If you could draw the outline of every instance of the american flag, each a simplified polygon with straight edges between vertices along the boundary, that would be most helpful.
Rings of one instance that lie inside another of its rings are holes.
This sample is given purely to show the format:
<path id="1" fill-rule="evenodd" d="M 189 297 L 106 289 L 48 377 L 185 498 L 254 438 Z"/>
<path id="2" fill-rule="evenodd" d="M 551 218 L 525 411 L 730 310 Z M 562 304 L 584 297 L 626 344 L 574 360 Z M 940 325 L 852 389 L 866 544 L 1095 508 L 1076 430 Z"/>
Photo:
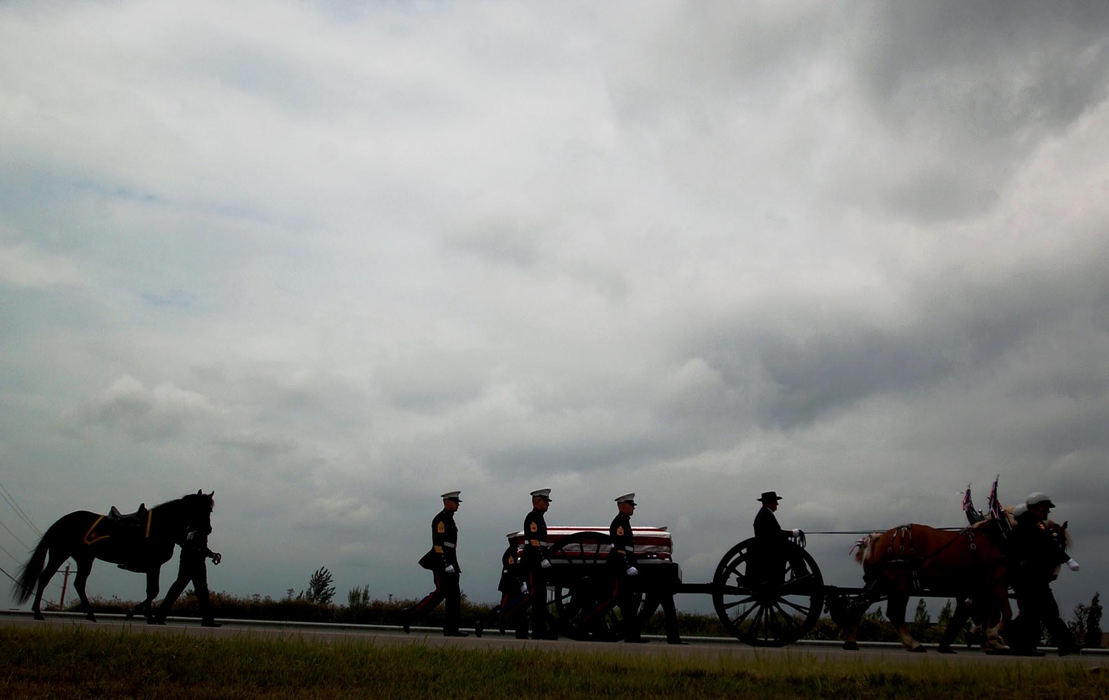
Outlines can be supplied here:
<path id="1" fill-rule="evenodd" d="M 969 483 L 963 495 L 961 507 L 965 514 L 969 523 L 973 525 L 982 520 L 984 516 L 981 512 L 976 509 L 972 501 L 971 486 Z"/>
<path id="2" fill-rule="evenodd" d="M 999 478 L 999 474 L 994 481 L 987 500 L 987 508 L 989 515 L 997 519 L 1001 519 L 1001 508 L 997 496 L 997 489 Z"/>
<path id="3" fill-rule="evenodd" d="M 990 493 L 988 497 L 987 506 L 989 516 L 997 522 L 1003 533 L 1009 533 L 1009 520 L 1004 512 L 997 496 L 997 490 L 999 474 L 993 483 Z"/>

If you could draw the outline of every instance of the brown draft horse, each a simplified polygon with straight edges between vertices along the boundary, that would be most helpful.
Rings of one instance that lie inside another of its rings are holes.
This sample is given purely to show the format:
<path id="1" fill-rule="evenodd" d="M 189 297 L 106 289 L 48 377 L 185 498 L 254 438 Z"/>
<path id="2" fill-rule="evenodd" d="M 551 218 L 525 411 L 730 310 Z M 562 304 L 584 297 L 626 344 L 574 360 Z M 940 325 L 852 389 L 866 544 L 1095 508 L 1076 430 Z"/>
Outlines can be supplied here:
<path id="1" fill-rule="evenodd" d="M 943 633 L 939 646 L 940 653 L 953 653 L 952 646 L 959 631 L 969 619 L 974 618 L 976 625 L 973 632 L 976 637 L 986 629 L 985 618 L 989 617 L 989 610 L 982 607 L 993 602 L 991 597 L 985 604 L 978 600 L 956 597 L 956 607 Z M 1044 525 L 1052 541 L 1059 552 L 1070 558 L 1066 554 L 1071 548 L 1073 541 L 1066 521 L 1061 524 L 1047 518 Z M 1001 609 L 996 611 L 1000 619 L 999 630 L 1001 638 L 1007 639 L 1006 628 L 1013 618 L 1011 605 L 1008 596 L 1001 604 Z M 1045 571 L 1051 569 L 1050 579 L 1054 580 L 1060 571 L 1062 565 L 1049 561 L 1041 563 Z M 1013 515 L 1014 507 L 1010 506 L 1001 510 L 1010 530 L 1017 525 Z M 976 522 L 975 526 L 984 526 L 992 521 L 992 515 Z M 1010 584 L 1014 583 L 1013 576 L 1009 576 Z M 1016 561 L 1018 557 L 1013 556 L 1011 562 Z M 1007 549 L 1011 555 L 1018 554 Z"/>
<path id="2" fill-rule="evenodd" d="M 1003 538 L 992 520 L 959 531 L 941 530 L 918 524 L 903 525 L 884 532 L 866 535 L 855 544 L 854 559 L 863 566 L 866 587 L 844 622 L 844 648 L 857 648 L 855 641 L 859 621 L 871 603 L 888 597 L 887 616 L 896 627 L 901 642 L 908 650 L 923 652 L 924 648 L 910 634 L 906 620 L 906 608 L 910 595 L 953 597 L 959 600 L 973 600 L 983 616 L 986 639 L 983 647 L 988 650 L 1005 648 L 998 635 L 1001 612 L 1008 599 L 1008 582 Z"/>
<path id="3" fill-rule="evenodd" d="M 49 527 L 21 572 L 11 592 L 17 603 L 24 603 L 34 595 L 32 609 L 35 619 L 43 619 L 40 606 L 45 587 L 62 564 L 72 556 L 77 566 L 74 585 L 87 619 L 95 621 L 95 617 L 85 592 L 85 584 L 95 559 L 116 563 L 122 568 L 147 574 L 147 597 L 132 613 L 142 610 L 149 623 L 152 619 L 150 605 L 158 592 L 160 567 L 173 556 L 174 545 L 182 545 L 189 526 L 211 533 L 211 516 L 215 494 L 199 491 L 124 518 L 113 517 L 87 511 L 76 511 L 62 517 Z"/>

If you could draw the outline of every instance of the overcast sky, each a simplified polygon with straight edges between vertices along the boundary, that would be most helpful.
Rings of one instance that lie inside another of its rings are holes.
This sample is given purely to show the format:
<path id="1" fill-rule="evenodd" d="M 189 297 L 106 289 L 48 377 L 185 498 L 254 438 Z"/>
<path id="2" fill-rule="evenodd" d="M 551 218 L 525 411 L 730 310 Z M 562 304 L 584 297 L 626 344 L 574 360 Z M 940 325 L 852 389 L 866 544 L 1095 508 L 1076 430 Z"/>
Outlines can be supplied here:
<path id="1" fill-rule="evenodd" d="M 971 483 L 981 506 L 996 474 L 1006 504 L 1045 490 L 1071 525 L 1082 572 L 1064 572 L 1055 586 L 1065 610 L 1109 589 L 1105 475 L 1109 449 L 1109 11 L 1105 2 L 479 2 L 33 2 L 0 4 L 0 483 L 41 532 L 67 511 L 156 504 L 202 488 L 217 494 L 212 545 L 225 559 L 208 574 L 214 590 L 279 597 L 324 565 L 334 573 L 340 603 L 352 587 L 369 585 L 372 597 L 421 597 L 432 581 L 418 565 L 443 491 L 462 489 L 460 557 L 467 596 L 494 601 L 504 534 L 521 527 L 534 488 L 552 488 L 549 525 L 608 524 L 618 494 L 637 492 L 636 524 L 670 526 L 687 582 L 707 581 L 727 548 L 750 535 L 760 491 L 778 490 L 782 525 L 815 532 L 883 529 L 907 522 L 960 525 L 960 491 Z M 848 535 L 810 535 L 809 546 L 831 584 L 862 585 Z M 39 535 L 0 502 L 0 567 L 14 574 Z M 106 598 L 141 598 L 144 579 L 98 563 L 88 589 Z M 682 596 L 680 608 L 704 609 L 706 597 Z"/>

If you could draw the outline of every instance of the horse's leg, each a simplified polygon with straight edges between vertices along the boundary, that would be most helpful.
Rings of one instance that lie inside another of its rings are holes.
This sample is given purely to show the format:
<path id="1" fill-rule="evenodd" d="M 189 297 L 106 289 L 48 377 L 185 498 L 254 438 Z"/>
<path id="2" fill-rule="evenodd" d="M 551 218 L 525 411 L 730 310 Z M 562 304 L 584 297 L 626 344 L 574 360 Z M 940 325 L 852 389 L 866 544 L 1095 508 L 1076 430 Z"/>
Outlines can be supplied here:
<path id="1" fill-rule="evenodd" d="M 48 559 L 47 563 L 39 575 L 36 592 L 32 606 L 33 618 L 36 620 L 45 620 L 41 610 L 41 601 L 46 587 L 53 576 L 65 561 L 69 558 L 68 554 L 57 553 L 51 550 Z"/>
<path id="2" fill-rule="evenodd" d="M 1003 588 L 999 591 L 989 591 L 987 595 L 982 596 L 984 600 L 988 601 L 988 607 L 980 611 L 984 637 L 983 648 L 987 653 L 1009 651 L 1000 634 L 1001 627 L 1007 616 L 1011 616 L 1011 609 L 1008 603 L 1007 589 Z"/>
<path id="3" fill-rule="evenodd" d="M 135 615 L 141 613 L 148 624 L 153 624 L 152 603 L 158 592 L 158 578 L 157 573 L 147 571 L 147 577 L 146 598 L 142 601 L 138 603 L 126 613 L 126 619 L 133 619 Z"/>
<path id="4" fill-rule="evenodd" d="M 1007 650 L 1008 646 L 1005 643 L 1004 638 L 1007 628 L 1013 621 L 1013 612 L 1007 588 L 1004 588 L 1000 596 L 1000 618 L 996 627 L 991 634 L 987 634 L 987 641 L 992 636 L 995 645 L 993 648 L 1000 650 Z"/>
<path id="5" fill-rule="evenodd" d="M 86 594 L 85 585 L 92 568 L 93 558 L 89 556 L 85 557 L 75 558 L 77 565 L 77 572 L 74 581 L 74 588 L 78 594 L 81 602 L 81 607 L 84 611 L 88 620 L 95 622 L 96 619 Z"/>
<path id="6" fill-rule="evenodd" d="M 844 650 L 857 651 L 859 648 L 857 641 L 859 622 L 857 618 L 846 623 L 842 629 L 842 635 L 843 643 L 842 647 Z"/>
<path id="7" fill-rule="evenodd" d="M 154 624 L 154 616 L 152 608 L 153 603 L 159 591 L 159 578 L 160 568 L 147 571 L 147 577 L 146 600 L 139 606 L 143 608 L 147 624 Z"/>
<path id="8" fill-rule="evenodd" d="M 865 593 L 853 598 L 836 595 L 830 600 L 828 606 L 833 620 L 840 628 L 840 635 L 843 640 L 842 649 L 853 651 L 859 649 L 857 641 L 858 631 L 861 620 L 866 611 L 871 606 L 871 599 Z"/>
<path id="9" fill-rule="evenodd" d="M 952 647 L 956 636 L 970 617 L 973 604 L 974 603 L 962 596 L 957 596 L 955 609 L 944 630 L 938 649 L 939 653 L 951 654 L 955 653 Z"/>
<path id="10" fill-rule="evenodd" d="M 906 620 L 906 612 L 909 595 L 900 593 L 891 593 L 888 600 L 887 609 L 887 617 L 896 628 L 901 642 L 908 651 L 921 652 L 926 651 L 910 634 Z"/>

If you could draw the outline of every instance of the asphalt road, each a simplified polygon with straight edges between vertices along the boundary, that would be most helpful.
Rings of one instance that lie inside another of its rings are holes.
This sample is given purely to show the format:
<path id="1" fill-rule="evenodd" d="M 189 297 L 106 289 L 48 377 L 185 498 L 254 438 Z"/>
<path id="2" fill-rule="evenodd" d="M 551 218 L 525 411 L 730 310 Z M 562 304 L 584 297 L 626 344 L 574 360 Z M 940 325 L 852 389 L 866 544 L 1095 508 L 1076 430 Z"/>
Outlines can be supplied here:
<path id="1" fill-rule="evenodd" d="M 733 639 L 690 637 L 685 645 L 668 645 L 663 638 L 651 638 L 647 644 L 633 644 L 555 640 L 517 640 L 513 636 L 487 631 L 482 637 L 444 638 L 438 628 L 414 627 L 407 636 L 399 627 L 386 626 L 223 620 L 221 628 L 202 628 L 197 619 L 171 618 L 166 626 L 151 626 L 139 621 L 129 621 L 118 615 L 98 615 L 98 621 L 93 623 L 76 614 L 49 613 L 45 621 L 34 621 L 28 611 L 0 611 L 0 625 L 30 628 L 86 626 L 102 629 L 128 630 L 145 634 L 182 634 L 226 638 L 241 636 L 284 638 L 295 636 L 327 643 L 368 642 L 379 645 L 410 644 L 478 649 L 541 649 L 589 652 L 617 651 L 644 655 L 733 657 L 738 658 L 797 658 L 841 660 L 851 658 L 866 662 L 890 659 L 923 663 L 1036 664 L 1078 663 L 1093 668 L 1109 665 L 1109 650 L 1085 650 L 1080 654 L 1060 657 L 1048 650 L 1044 657 L 1022 657 L 986 654 L 978 650 L 959 649 L 955 655 L 940 655 L 931 647 L 927 653 L 909 653 L 896 644 L 862 643 L 860 651 L 850 652 L 842 650 L 838 643 L 801 641 L 787 647 L 773 648 L 748 646 Z"/>

